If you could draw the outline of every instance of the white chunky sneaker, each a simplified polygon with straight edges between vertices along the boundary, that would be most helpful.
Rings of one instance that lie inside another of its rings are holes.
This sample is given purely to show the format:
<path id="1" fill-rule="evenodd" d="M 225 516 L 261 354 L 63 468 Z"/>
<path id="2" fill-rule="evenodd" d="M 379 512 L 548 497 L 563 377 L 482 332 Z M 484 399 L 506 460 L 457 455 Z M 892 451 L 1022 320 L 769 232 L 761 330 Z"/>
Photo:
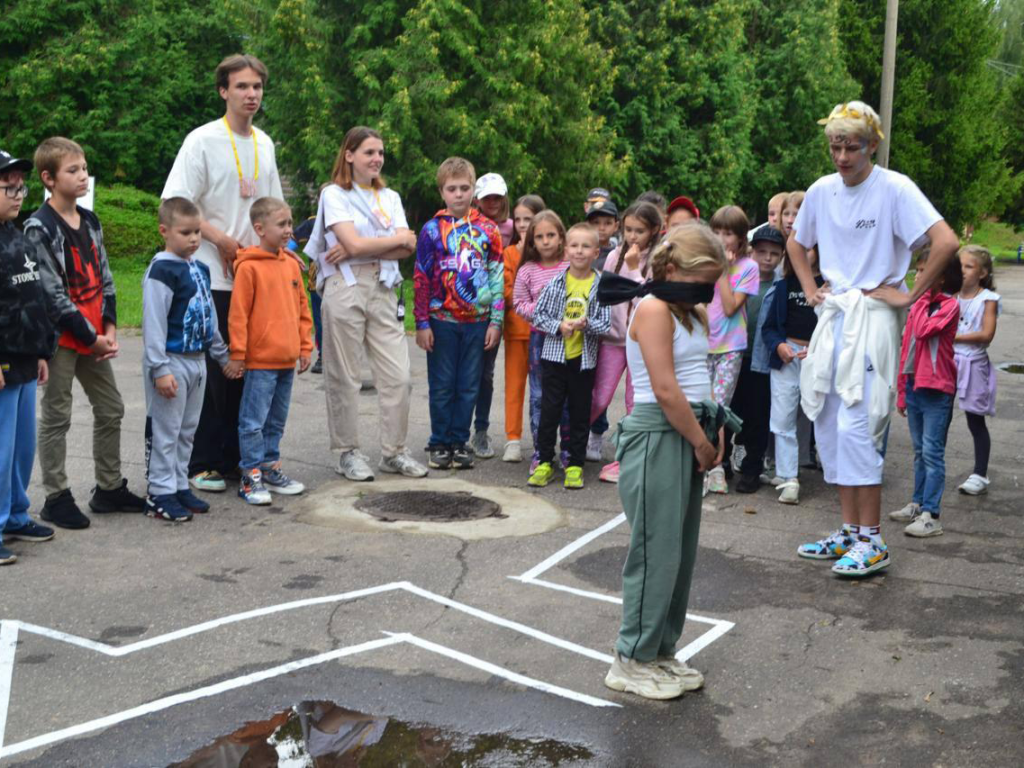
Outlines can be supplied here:
<path id="1" fill-rule="evenodd" d="M 990 483 L 989 479 L 976 474 L 971 474 L 966 481 L 959 486 L 959 492 L 969 495 L 979 495 L 987 493 L 988 487 Z"/>
<path id="2" fill-rule="evenodd" d="M 340 455 L 336 472 L 344 476 L 351 481 L 357 482 L 370 481 L 374 480 L 374 474 L 367 457 L 360 450 L 350 450 Z"/>
<path id="3" fill-rule="evenodd" d="M 603 460 L 603 445 L 604 441 L 603 436 L 594 433 L 590 433 L 588 440 L 586 451 L 586 461 L 599 462 Z"/>
<path id="4" fill-rule="evenodd" d="M 912 521 L 921 514 L 920 504 L 911 502 L 902 508 L 889 513 L 889 519 L 898 522 L 908 523 Z"/>
<path id="5" fill-rule="evenodd" d="M 685 689 L 682 680 L 668 673 L 655 662 L 646 663 L 623 657 L 616 652 L 614 660 L 604 680 L 605 685 L 613 690 L 635 694 L 648 699 L 665 700 L 680 697 Z"/>
<path id="6" fill-rule="evenodd" d="M 393 474 L 400 474 L 406 477 L 417 478 L 425 477 L 428 473 L 427 468 L 411 457 L 406 450 L 392 456 L 382 456 L 377 467 L 383 472 Z"/>
<path id="7" fill-rule="evenodd" d="M 931 512 L 922 512 L 915 520 L 905 527 L 904 532 L 907 536 L 922 538 L 938 536 L 943 534 L 943 530 L 939 519 L 933 518 Z"/>
<path id="8" fill-rule="evenodd" d="M 799 503 L 800 484 L 798 479 L 793 479 L 785 480 L 776 487 L 780 492 L 778 500 L 781 503 L 794 505 Z"/>
<path id="9" fill-rule="evenodd" d="M 503 462 L 516 463 L 522 462 L 523 458 L 522 455 L 521 440 L 511 440 L 506 443 L 502 458 Z"/>
<path id="10" fill-rule="evenodd" d="M 655 663 L 665 671 L 677 678 L 682 682 L 684 691 L 692 691 L 700 689 L 704 684 L 704 676 L 698 670 L 694 669 L 684 662 L 678 660 L 673 656 L 659 656 Z"/>

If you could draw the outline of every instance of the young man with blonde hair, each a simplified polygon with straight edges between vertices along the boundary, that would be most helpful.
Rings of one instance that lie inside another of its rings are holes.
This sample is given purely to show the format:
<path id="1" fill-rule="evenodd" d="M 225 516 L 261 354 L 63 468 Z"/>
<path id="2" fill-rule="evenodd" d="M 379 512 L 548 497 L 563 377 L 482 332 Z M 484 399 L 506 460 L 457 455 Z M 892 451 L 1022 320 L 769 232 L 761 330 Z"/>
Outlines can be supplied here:
<path id="1" fill-rule="evenodd" d="M 823 305 L 801 369 L 801 407 L 814 422 L 817 446 L 826 482 L 837 486 L 843 526 L 821 540 L 800 546 L 797 554 L 810 559 L 839 559 L 831 570 L 840 576 L 863 577 L 888 566 L 891 558 L 880 532 L 880 494 L 889 418 L 896 398 L 896 380 L 900 347 L 901 313 L 930 288 L 957 251 L 958 238 L 910 178 L 873 164 L 872 157 L 883 137 L 878 114 L 861 101 L 837 105 L 822 122 L 836 173 L 819 179 L 808 189 L 787 245 L 792 266 L 811 305 Z M 931 257 L 908 293 L 903 282 L 910 265 L 911 250 L 931 244 Z M 817 247 L 825 287 L 818 288 L 806 255 L 811 247 Z"/>

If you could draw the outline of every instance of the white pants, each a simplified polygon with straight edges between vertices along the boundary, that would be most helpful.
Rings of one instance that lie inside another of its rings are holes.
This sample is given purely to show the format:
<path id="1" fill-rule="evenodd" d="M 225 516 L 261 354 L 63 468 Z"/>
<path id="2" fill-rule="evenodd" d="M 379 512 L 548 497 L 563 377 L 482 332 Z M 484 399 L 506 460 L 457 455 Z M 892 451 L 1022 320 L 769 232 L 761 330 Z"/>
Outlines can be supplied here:
<path id="1" fill-rule="evenodd" d="M 833 376 L 832 390 L 826 397 L 824 407 L 814 423 L 818 454 L 824 471 L 824 478 L 827 483 L 845 486 L 860 486 L 881 485 L 884 461 L 883 454 L 876 449 L 869 430 L 868 403 L 877 376 L 866 355 L 863 363 L 865 370 L 863 396 L 861 400 L 848 408 L 835 391 L 835 372 Z M 834 335 L 836 341 L 833 360 L 833 371 L 837 370 L 839 356 L 842 350 L 842 332 L 843 316 L 840 312 L 835 318 Z"/>
<path id="2" fill-rule="evenodd" d="M 776 475 L 786 480 L 798 478 L 798 462 L 800 458 L 800 444 L 798 438 L 798 418 L 800 411 L 800 375 L 802 359 L 795 359 L 780 369 L 771 369 L 770 374 L 771 397 L 770 428 L 775 437 L 775 447 Z M 787 342 L 790 349 L 795 353 L 802 352 L 807 347 Z"/>

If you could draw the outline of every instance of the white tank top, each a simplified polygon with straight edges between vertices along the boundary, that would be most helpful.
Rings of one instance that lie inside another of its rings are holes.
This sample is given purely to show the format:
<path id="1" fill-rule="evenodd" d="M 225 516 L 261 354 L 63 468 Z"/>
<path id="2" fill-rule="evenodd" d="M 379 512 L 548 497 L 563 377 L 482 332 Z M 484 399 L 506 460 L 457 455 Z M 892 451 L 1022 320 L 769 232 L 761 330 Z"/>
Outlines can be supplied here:
<path id="1" fill-rule="evenodd" d="M 674 329 L 673 340 L 673 356 L 676 378 L 686 399 L 692 403 L 711 399 L 711 386 L 707 363 L 709 346 L 705 328 L 695 321 L 693 333 L 688 332 L 673 314 Z M 633 386 L 635 403 L 657 403 L 639 344 L 630 335 L 634 312 L 626 336 L 626 349 L 627 363 Z M 641 299 L 637 306 L 652 297 L 648 295 Z"/>

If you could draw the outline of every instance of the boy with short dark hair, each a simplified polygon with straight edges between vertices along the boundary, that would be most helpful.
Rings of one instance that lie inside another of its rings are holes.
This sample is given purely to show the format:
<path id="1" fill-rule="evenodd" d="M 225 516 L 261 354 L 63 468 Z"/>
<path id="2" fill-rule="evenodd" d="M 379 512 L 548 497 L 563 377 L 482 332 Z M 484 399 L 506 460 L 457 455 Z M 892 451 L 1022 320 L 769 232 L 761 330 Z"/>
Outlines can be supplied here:
<path id="1" fill-rule="evenodd" d="M 154 256 L 143 279 L 143 373 L 147 412 L 148 476 L 147 515 L 175 522 L 189 521 L 195 513 L 208 513 L 210 506 L 192 493 L 189 486 L 188 469 L 195 434 L 203 404 L 206 380 L 206 351 L 223 367 L 228 363 L 228 351 L 218 330 L 216 312 L 211 293 L 209 267 L 193 257 L 201 242 L 200 213 L 195 204 L 185 198 L 174 197 L 163 200 L 159 210 L 159 230 L 166 249 Z"/>
<path id="2" fill-rule="evenodd" d="M 599 236 L 590 224 L 576 224 L 566 234 L 566 257 L 570 266 L 549 282 L 538 298 L 533 318 L 534 326 L 546 335 L 542 352 L 542 406 L 538 436 L 539 464 L 528 480 L 530 486 L 545 487 L 552 479 L 555 439 L 564 409 L 568 406 L 570 436 L 568 465 L 565 470 L 564 486 L 568 489 L 583 489 L 583 466 L 586 452 L 594 380 L 600 336 L 611 330 L 611 308 L 598 302 L 597 293 L 600 276 L 592 265 L 599 254 Z"/>
<path id="3" fill-rule="evenodd" d="M 66 440 L 73 412 L 72 384 L 77 378 L 89 399 L 94 419 L 92 447 L 96 484 L 89 506 L 94 513 L 141 512 L 146 502 L 128 490 L 120 463 L 120 438 L 124 407 L 110 360 L 119 353 L 115 289 L 105 250 L 102 228 L 96 214 L 76 204 L 77 199 L 87 194 L 89 181 L 85 151 L 75 142 L 59 136 L 44 140 L 35 151 L 35 167 L 51 196 L 25 223 L 24 234 L 36 247 L 43 287 L 54 306 L 60 336 L 57 349 L 49 364 L 49 381 L 42 398 L 38 437 L 42 483 L 47 496 L 41 518 L 68 529 L 84 529 L 91 524 L 75 503 L 66 474 Z"/>
<path id="4" fill-rule="evenodd" d="M 504 282 L 503 245 L 497 225 L 472 207 L 476 180 L 474 166 L 464 158 L 452 157 L 444 161 L 437 171 L 437 182 L 445 207 L 423 226 L 418 239 L 415 266 L 415 311 L 417 345 L 427 353 L 431 434 L 428 450 L 431 469 L 470 469 L 473 465 L 473 455 L 467 447 L 483 362 L 483 353 L 500 343 L 504 311 Z"/>
<path id="5" fill-rule="evenodd" d="M 617 234 L 619 229 L 619 211 L 612 200 L 600 200 L 591 204 L 585 218 L 587 223 L 594 227 L 599 237 L 599 254 L 593 266 L 599 272 L 603 270 L 607 256 L 618 244 Z"/>
<path id="6" fill-rule="evenodd" d="M 18 556 L 4 545 L 12 541 L 42 542 L 53 538 L 54 531 L 33 521 L 28 515 L 29 499 L 26 492 L 34 462 L 36 429 L 35 418 L 37 384 L 46 384 L 48 372 L 47 360 L 52 356 L 55 339 L 54 327 L 42 283 L 35 250 L 14 224 L 28 191 L 24 178 L 32 169 L 32 164 L 0 150 L 0 565 L 13 564 Z"/>
<path id="7" fill-rule="evenodd" d="M 309 369 L 313 349 L 312 320 L 299 266 L 284 250 L 292 235 L 292 218 L 290 208 L 283 200 L 266 196 L 253 203 L 249 216 L 261 245 L 238 250 L 229 319 L 230 361 L 223 372 L 230 378 L 237 376 L 244 366 L 246 372 L 239 418 L 239 437 L 241 478 L 238 494 L 249 504 L 266 505 L 271 503 L 270 491 L 285 495 L 296 495 L 306 490 L 304 485 L 287 477 L 282 471 L 279 447 L 287 419 L 296 363 L 299 375 Z"/>

